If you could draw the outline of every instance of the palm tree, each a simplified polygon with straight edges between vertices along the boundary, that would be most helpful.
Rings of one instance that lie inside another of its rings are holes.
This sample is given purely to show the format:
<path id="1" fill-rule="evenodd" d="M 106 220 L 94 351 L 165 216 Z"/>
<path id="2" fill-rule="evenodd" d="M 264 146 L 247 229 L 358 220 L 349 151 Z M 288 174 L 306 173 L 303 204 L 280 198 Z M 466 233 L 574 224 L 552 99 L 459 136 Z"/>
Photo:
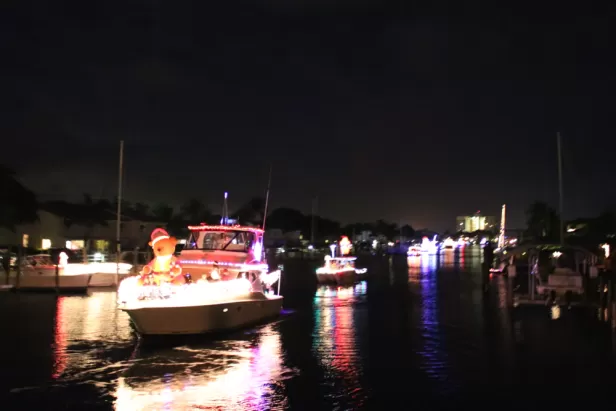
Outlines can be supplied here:
<path id="1" fill-rule="evenodd" d="M 205 204 L 196 198 L 191 198 L 193 199 L 188 200 L 185 204 L 181 206 L 181 215 L 184 219 L 193 224 L 197 224 L 208 221 L 212 215 Z"/>
<path id="2" fill-rule="evenodd" d="M 14 171 L 5 166 L 0 165 L 0 190 L 2 190 L 2 195 L 3 199 L 0 203 L 0 226 L 15 232 L 16 225 L 33 222 L 38 220 L 38 203 L 35 194 L 20 183 L 15 177 Z"/>
<path id="3" fill-rule="evenodd" d="M 265 199 L 261 197 L 254 197 L 246 203 L 236 211 L 233 215 L 239 222 L 240 224 L 244 224 L 261 225 L 263 221 L 263 215 L 265 211 Z"/>
<path id="4" fill-rule="evenodd" d="M 173 219 L 174 215 L 174 208 L 164 203 L 160 203 L 153 208 L 151 212 L 153 217 L 158 221 L 167 223 Z"/>
<path id="5" fill-rule="evenodd" d="M 536 201 L 530 205 L 526 212 L 527 218 L 527 230 L 530 235 L 537 240 L 541 239 L 546 240 L 551 240 L 556 241 L 559 237 L 559 217 L 557 212 L 547 204 L 543 202 Z"/>

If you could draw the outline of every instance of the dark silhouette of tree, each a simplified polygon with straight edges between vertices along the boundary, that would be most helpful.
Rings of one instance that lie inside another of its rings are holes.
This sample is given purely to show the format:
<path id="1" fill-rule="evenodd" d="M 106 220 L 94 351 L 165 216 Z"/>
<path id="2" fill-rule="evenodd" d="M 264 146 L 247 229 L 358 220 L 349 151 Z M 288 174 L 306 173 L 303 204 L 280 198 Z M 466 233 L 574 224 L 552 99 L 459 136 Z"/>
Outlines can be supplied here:
<path id="1" fill-rule="evenodd" d="M 318 237 L 328 237 L 334 239 L 342 234 L 341 226 L 339 222 L 317 216 L 315 216 L 316 222 Z M 305 236 L 310 235 L 310 223 L 313 217 L 309 216 L 306 218 L 307 226 L 301 231 Z"/>
<path id="2" fill-rule="evenodd" d="M 304 214 L 297 210 L 283 207 L 273 210 L 268 216 L 266 224 L 268 228 L 274 228 L 282 230 L 283 232 L 296 231 L 301 231 L 306 229 L 306 221 L 309 220 Z M 311 224 L 308 221 L 308 226 Z"/>
<path id="3" fill-rule="evenodd" d="M 388 238 L 391 238 L 397 235 L 399 231 L 396 223 L 389 223 L 381 219 L 376 221 L 374 229 L 375 229 L 375 234 L 384 236 Z"/>
<path id="4" fill-rule="evenodd" d="M 208 222 L 211 218 L 211 214 L 206 205 L 202 202 L 196 198 L 192 198 L 182 205 L 180 209 L 180 214 L 183 219 L 187 221 L 191 224 L 198 224 L 202 222 Z"/>
<path id="5" fill-rule="evenodd" d="M 406 238 L 410 238 L 414 236 L 415 234 L 415 230 L 410 225 L 406 224 L 407 225 L 403 225 L 400 229 L 401 236 L 405 237 Z"/>
<path id="6" fill-rule="evenodd" d="M 15 173 L 10 169 L 0 164 L 0 188 L 2 191 L 2 201 L 0 201 L 0 227 L 4 227 L 14 232 L 16 225 L 38 221 L 38 204 L 35 194 L 22 185 L 15 177 Z"/>
<path id="7" fill-rule="evenodd" d="M 133 204 L 133 211 L 135 215 L 136 216 L 142 218 L 146 218 L 150 216 L 150 206 L 147 204 L 140 202 L 136 202 L 138 203 Z"/>
<path id="8" fill-rule="evenodd" d="M 265 206 L 265 199 L 261 197 L 252 197 L 248 202 L 243 205 L 230 216 L 238 220 L 240 224 L 245 225 L 262 225 Z"/>
<path id="9" fill-rule="evenodd" d="M 152 216 L 156 221 L 163 222 L 170 222 L 174 217 L 174 208 L 164 203 L 160 203 L 152 208 L 151 212 Z"/>
<path id="10" fill-rule="evenodd" d="M 560 223 L 558 213 L 550 206 L 543 202 L 537 201 L 530 205 L 526 212 L 527 220 L 527 232 L 534 240 L 549 241 L 559 241 L 559 227 Z"/>

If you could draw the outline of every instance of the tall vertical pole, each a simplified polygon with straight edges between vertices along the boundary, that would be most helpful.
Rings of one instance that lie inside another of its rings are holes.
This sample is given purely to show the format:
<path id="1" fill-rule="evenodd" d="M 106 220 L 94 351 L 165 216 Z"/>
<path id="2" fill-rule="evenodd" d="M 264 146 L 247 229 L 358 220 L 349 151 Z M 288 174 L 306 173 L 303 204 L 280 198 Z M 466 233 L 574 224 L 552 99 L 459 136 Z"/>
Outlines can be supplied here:
<path id="1" fill-rule="evenodd" d="M 314 247 L 315 240 L 316 230 L 316 218 L 317 206 L 318 198 L 316 195 L 313 199 L 312 203 L 311 222 L 311 243 Z"/>
<path id="2" fill-rule="evenodd" d="M 223 206 L 222 210 L 221 225 L 228 225 L 228 201 L 227 203 L 228 196 L 228 192 L 224 192 Z"/>
<path id="3" fill-rule="evenodd" d="M 503 248 L 505 244 L 505 238 L 506 216 L 506 204 L 503 204 L 502 207 L 501 215 L 500 228 L 499 239 L 498 244 L 499 248 Z"/>
<path id="4" fill-rule="evenodd" d="M 262 227 L 263 230 L 265 230 L 265 227 L 268 209 L 271 183 L 272 173 L 272 165 L 270 164 L 268 180 L 268 183 L 266 193 L 264 211 Z"/>
<path id="5" fill-rule="evenodd" d="M 563 196 L 563 186 L 562 163 L 562 158 L 561 135 L 559 131 L 557 134 L 557 141 L 558 163 L 558 168 L 559 190 L 559 197 L 560 231 L 560 244 L 564 246 L 564 219 Z"/>
<path id="6" fill-rule="evenodd" d="M 119 275 L 120 261 L 121 245 L 120 241 L 121 237 L 121 215 L 122 193 L 123 169 L 123 162 L 124 140 L 120 141 L 119 164 L 118 189 L 117 207 L 116 226 L 116 261 L 117 265 L 116 270 L 116 275 L 114 281 L 115 285 L 118 286 Z"/>

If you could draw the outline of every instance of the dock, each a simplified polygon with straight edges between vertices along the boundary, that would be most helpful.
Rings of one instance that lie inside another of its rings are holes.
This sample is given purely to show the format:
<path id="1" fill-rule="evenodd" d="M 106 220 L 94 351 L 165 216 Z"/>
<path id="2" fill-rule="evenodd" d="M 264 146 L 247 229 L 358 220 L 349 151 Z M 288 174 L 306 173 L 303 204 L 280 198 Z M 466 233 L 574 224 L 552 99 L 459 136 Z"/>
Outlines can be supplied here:
<path id="1" fill-rule="evenodd" d="M 0 285 L 0 292 L 5 291 L 11 291 L 14 287 L 14 285 L 10 285 L 11 284 L 7 285 Z"/>

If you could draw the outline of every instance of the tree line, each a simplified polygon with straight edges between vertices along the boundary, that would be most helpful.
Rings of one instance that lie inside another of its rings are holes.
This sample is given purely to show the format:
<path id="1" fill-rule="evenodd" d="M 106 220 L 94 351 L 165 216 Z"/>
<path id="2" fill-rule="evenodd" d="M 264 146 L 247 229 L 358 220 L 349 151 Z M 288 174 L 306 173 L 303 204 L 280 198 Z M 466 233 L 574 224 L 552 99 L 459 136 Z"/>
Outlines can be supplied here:
<path id="1" fill-rule="evenodd" d="M 15 174 L 10 168 L 0 165 L 0 183 L 3 190 L 3 198 L 0 202 L 0 226 L 14 231 L 17 225 L 37 221 L 39 210 L 44 209 L 65 214 L 65 224 L 79 224 L 89 226 L 98 224 L 105 225 L 114 218 L 118 200 L 94 199 L 88 194 L 83 194 L 83 200 L 77 203 L 57 202 L 39 203 L 35 194 L 18 181 Z M 374 222 L 366 222 L 343 225 L 339 222 L 318 216 L 307 215 L 298 210 L 282 207 L 267 213 L 267 229 L 279 229 L 284 232 L 299 231 L 307 240 L 314 236 L 315 240 L 343 235 L 350 236 L 368 231 L 375 235 L 380 235 L 391 238 L 399 235 L 408 238 L 415 234 L 415 230 L 409 225 L 402 226 L 380 219 Z M 196 198 L 191 198 L 177 208 L 163 202 L 152 205 L 140 202 L 123 201 L 121 209 L 124 217 L 154 221 L 166 225 L 171 232 L 179 236 L 185 235 L 187 225 L 203 223 L 219 224 L 221 215 L 211 212 L 204 202 Z M 526 221 L 525 238 L 535 241 L 548 242 L 558 242 L 560 235 L 560 217 L 557 211 L 546 203 L 537 201 L 531 204 L 526 211 Z M 616 215 L 610 209 L 593 218 L 569 221 L 569 224 L 580 222 L 584 228 L 579 233 L 567 236 L 567 242 L 594 243 L 610 240 L 616 232 Z M 231 211 L 229 217 L 238 220 L 239 224 L 262 226 L 266 203 L 262 197 L 254 197 L 236 209 Z"/>

